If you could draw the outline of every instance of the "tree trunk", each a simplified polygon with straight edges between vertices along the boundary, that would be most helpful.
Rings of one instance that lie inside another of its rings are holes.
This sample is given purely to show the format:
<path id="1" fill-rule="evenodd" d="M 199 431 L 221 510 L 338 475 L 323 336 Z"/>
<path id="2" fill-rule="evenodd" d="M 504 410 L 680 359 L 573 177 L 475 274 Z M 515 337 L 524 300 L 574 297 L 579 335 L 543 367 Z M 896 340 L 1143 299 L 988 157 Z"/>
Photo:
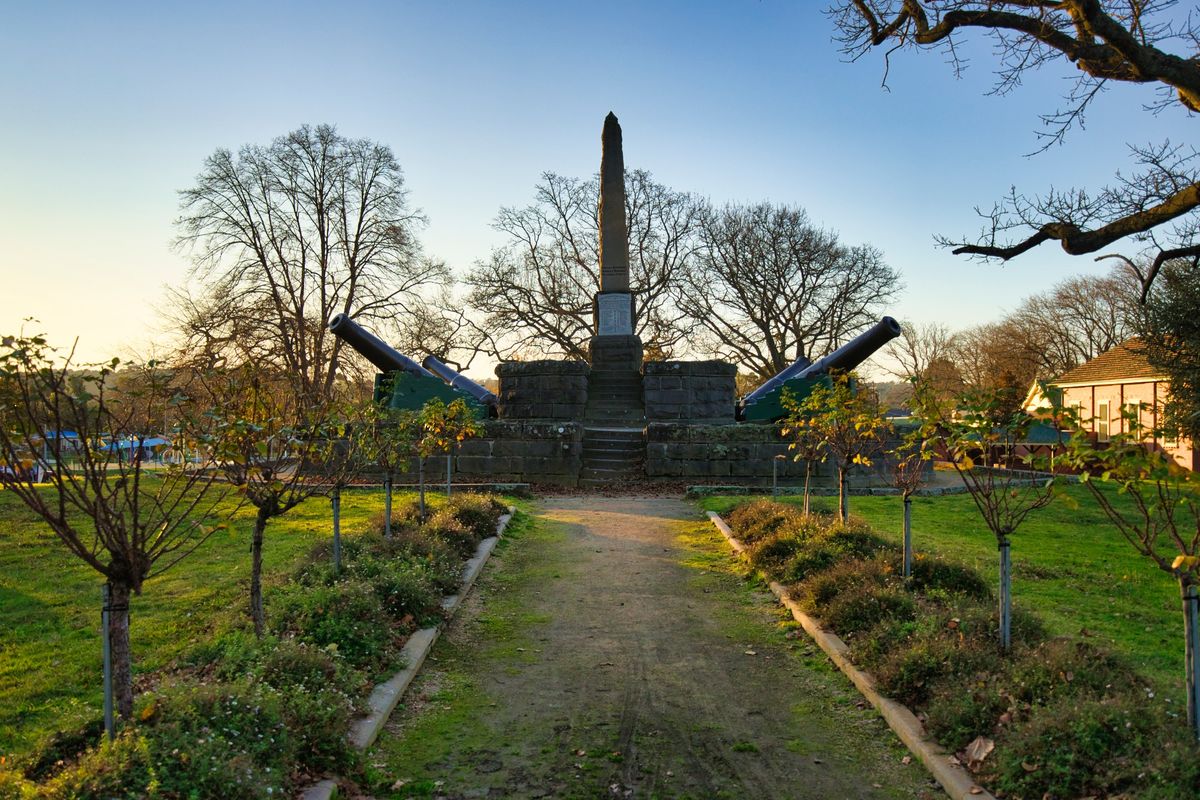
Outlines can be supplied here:
<path id="1" fill-rule="evenodd" d="M 911 509 L 912 503 L 911 496 L 905 494 L 903 498 L 903 577 L 907 578 L 911 577 L 912 557 L 911 530 Z"/>
<path id="2" fill-rule="evenodd" d="M 256 636 L 261 638 L 265 632 L 265 617 L 263 604 L 261 578 L 262 574 L 262 559 L 263 537 L 266 525 L 270 517 L 266 509 L 260 508 L 256 516 L 251 548 L 252 560 L 252 567 L 250 581 L 250 612 L 253 620 Z"/>
<path id="3" fill-rule="evenodd" d="M 424 460 L 423 456 L 418 456 L 418 463 L 419 502 L 419 517 L 422 524 L 426 521 L 426 502 L 425 491 L 424 468 Z"/>
<path id="4" fill-rule="evenodd" d="M 1181 590 L 1185 623 L 1185 683 L 1187 695 L 1187 719 L 1196 737 L 1200 740 L 1200 659 L 1200 593 L 1195 586 L 1191 586 L 1181 582 Z"/>
<path id="5" fill-rule="evenodd" d="M 451 495 L 452 477 L 452 466 L 453 460 L 452 449 L 447 451 L 446 462 L 446 495 L 448 499 Z"/>
<path id="6" fill-rule="evenodd" d="M 109 581 L 108 614 L 108 628 L 107 633 L 112 664 L 112 680 L 114 699 L 117 712 L 121 719 L 128 721 L 133 717 L 133 694 L 131 656 L 129 629 L 129 603 L 132 591 L 128 584 L 120 581 Z"/>
<path id="7" fill-rule="evenodd" d="M 848 467 L 840 464 L 838 470 L 839 492 L 839 514 L 842 524 L 848 523 Z"/>
<path id="8" fill-rule="evenodd" d="M 803 512 L 806 517 L 810 514 L 810 484 L 812 464 L 811 460 L 806 459 L 805 464 L 805 477 L 803 501 Z"/>
<path id="9" fill-rule="evenodd" d="M 385 474 L 384 486 L 385 490 L 385 511 L 384 528 L 385 538 L 392 539 L 392 491 L 393 477 L 390 471 Z"/>
<path id="10" fill-rule="evenodd" d="M 999 604 L 1000 626 L 1000 638 L 1003 649 L 1007 651 L 1011 645 L 1011 565 L 1010 542 L 1007 536 L 1000 536 L 998 543 L 1000 558 L 1000 591 Z"/>

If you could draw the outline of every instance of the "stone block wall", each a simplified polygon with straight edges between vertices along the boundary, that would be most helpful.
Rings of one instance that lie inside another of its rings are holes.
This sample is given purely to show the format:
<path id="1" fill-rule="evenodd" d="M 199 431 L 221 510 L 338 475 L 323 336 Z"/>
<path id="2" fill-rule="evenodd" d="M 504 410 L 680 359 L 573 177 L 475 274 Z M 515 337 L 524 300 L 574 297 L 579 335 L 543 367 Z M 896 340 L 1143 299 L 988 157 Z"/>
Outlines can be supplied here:
<path id="1" fill-rule="evenodd" d="M 785 456 L 778 463 L 779 478 L 792 481 L 804 478 L 804 463 L 794 462 L 777 425 L 733 425 L 650 422 L 646 431 L 646 475 L 651 478 L 720 479 L 732 482 L 762 482 L 771 480 L 773 464 L 777 455 Z M 814 474 L 828 475 L 828 467 L 814 465 Z"/>
<path id="2" fill-rule="evenodd" d="M 504 362 L 496 366 L 496 373 L 499 378 L 498 411 L 501 420 L 548 420 L 577 421 L 583 418 L 587 401 L 590 367 L 582 361 L 540 360 L 525 362 Z"/>
<path id="3" fill-rule="evenodd" d="M 637 372 L 641 369 L 643 357 L 643 344 L 637 335 L 606 335 L 593 337 L 589 344 L 589 354 L 591 363 L 597 370 L 612 370 Z"/>
<path id="4" fill-rule="evenodd" d="M 712 360 L 708 361 L 682 361 L 648 362 L 644 365 L 643 378 L 646 417 L 650 421 L 689 421 L 712 424 L 733 424 L 735 419 L 736 390 L 735 385 L 736 367 L 726 362 Z"/>
<path id="5" fill-rule="evenodd" d="M 459 444 L 455 460 L 455 474 L 464 480 L 487 482 L 519 482 L 576 486 L 582 464 L 583 426 L 577 422 L 491 420 L 485 423 L 483 436 Z"/>

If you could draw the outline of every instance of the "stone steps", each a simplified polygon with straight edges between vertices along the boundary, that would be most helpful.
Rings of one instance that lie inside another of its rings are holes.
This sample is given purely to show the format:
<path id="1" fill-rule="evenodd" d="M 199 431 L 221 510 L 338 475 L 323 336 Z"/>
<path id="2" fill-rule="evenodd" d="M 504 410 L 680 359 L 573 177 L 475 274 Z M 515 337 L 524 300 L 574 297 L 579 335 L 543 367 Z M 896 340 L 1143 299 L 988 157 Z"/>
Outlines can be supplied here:
<path id="1" fill-rule="evenodd" d="M 589 425 L 584 428 L 582 455 L 582 464 L 579 485 L 585 488 L 598 488 L 614 483 L 636 480 L 643 477 L 645 452 L 644 431 L 640 426 L 620 426 L 606 427 Z"/>

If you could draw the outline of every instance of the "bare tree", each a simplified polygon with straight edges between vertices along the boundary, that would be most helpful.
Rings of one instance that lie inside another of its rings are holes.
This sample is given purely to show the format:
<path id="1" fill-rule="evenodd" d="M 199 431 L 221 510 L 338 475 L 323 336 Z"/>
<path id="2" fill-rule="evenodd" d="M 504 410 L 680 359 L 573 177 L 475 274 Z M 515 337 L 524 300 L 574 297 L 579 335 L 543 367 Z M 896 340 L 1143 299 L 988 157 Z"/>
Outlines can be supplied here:
<path id="1" fill-rule="evenodd" d="M 983 324 L 959 333 L 954 363 L 965 386 L 968 390 L 996 393 L 1009 399 L 1008 410 L 1013 411 L 1038 374 L 1039 353 L 1031 347 L 1027 338 L 1016 322 L 1007 318 L 997 322 Z"/>
<path id="2" fill-rule="evenodd" d="M 838 0 L 829 8 L 845 52 L 855 59 L 877 46 L 890 53 L 898 49 L 941 49 L 956 72 L 964 67 L 957 45 L 966 34 L 976 32 L 992 40 L 997 59 L 995 93 L 1006 94 L 1040 67 L 1070 63 L 1077 71 L 1061 108 L 1044 115 L 1041 150 L 1062 141 L 1072 127 L 1083 122 L 1089 103 L 1112 82 L 1146 84 L 1158 90 L 1158 98 L 1146 105 L 1153 112 L 1177 104 L 1191 111 L 1200 111 L 1200 29 L 1194 16 L 1177 13 L 1174 0 Z M 1181 257 L 1200 264 L 1200 214 L 1200 179 L 1195 148 L 1167 142 L 1129 148 L 1136 167 L 1094 194 L 1083 189 L 1049 190 L 1042 196 L 1029 196 L 1014 190 L 984 215 L 988 223 L 974 242 L 941 239 L 957 253 L 1004 260 L 1018 256 L 1044 242 L 1056 240 L 1069 255 L 1096 253 L 1126 239 L 1139 244 L 1150 265 L 1139 276 L 1146 293 L 1164 262 Z"/>
<path id="3" fill-rule="evenodd" d="M 421 290 L 448 281 L 446 266 L 422 257 L 415 232 L 425 219 L 410 207 L 400 167 L 389 147 L 371 141 L 340 136 L 332 126 L 302 127 L 265 145 L 246 145 L 235 154 L 223 148 L 208 157 L 194 187 L 182 191 L 178 244 L 193 253 L 195 277 L 203 283 L 199 296 L 179 292 L 176 313 L 188 350 L 207 350 L 217 357 L 225 354 L 234 342 L 261 365 L 271 365 L 295 374 L 304 393 L 324 397 L 331 393 L 342 354 L 342 342 L 327 331 L 327 321 L 338 312 L 359 320 L 391 320 L 422 308 Z"/>
<path id="4" fill-rule="evenodd" d="M 0 484 L 44 522 L 67 550 L 102 576 L 107 586 L 106 631 L 112 662 L 112 685 L 119 716 L 129 720 L 133 707 L 132 663 L 129 628 L 131 595 L 140 594 L 146 581 L 177 563 L 200 546 L 215 528 L 217 506 L 224 492 L 213 490 L 213 472 L 164 465 L 149 472 L 144 457 L 147 419 L 161 421 L 175 403 L 177 391 L 172 374 L 151 364 L 136 370 L 138 381 L 113 381 L 118 361 L 81 372 L 75 371 L 71 354 L 61 357 L 40 337 L 5 337 L 0 348 Z"/>
<path id="5" fill-rule="evenodd" d="M 1114 347 L 1133 335 L 1140 312 L 1138 304 L 1140 283 L 1127 267 L 1120 266 L 1107 276 L 1076 276 L 1059 282 L 1050 291 L 1028 297 L 1007 318 L 1013 325 L 1012 329 L 1022 340 L 1021 347 L 1036 361 L 1038 376 L 1055 377 Z"/>
<path id="6" fill-rule="evenodd" d="M 920 379 L 940 362 L 953 359 L 957 347 L 956 334 L 947 326 L 937 322 L 920 324 L 906 322 L 901 325 L 901 335 L 886 345 L 885 353 L 893 362 L 884 369 L 894 377 L 904 380 Z"/>
<path id="7" fill-rule="evenodd" d="M 589 339 L 594 335 L 593 298 L 599 287 L 598 177 L 587 181 L 546 173 L 536 188 L 534 204 L 523 208 L 502 208 L 493 226 L 508 237 L 509 243 L 493 252 L 488 261 L 478 262 L 466 280 L 471 288 L 469 303 L 487 316 L 483 324 L 498 357 L 524 352 L 586 359 Z M 637 170 L 626 173 L 626 216 L 629 226 L 631 287 L 638 299 L 637 330 L 650 350 L 668 354 L 681 343 L 687 331 L 687 320 L 673 304 L 671 292 L 692 251 L 697 212 L 696 199 L 656 183 L 648 172 Z"/>
<path id="8" fill-rule="evenodd" d="M 814 359 L 836 348 L 851 336 L 877 320 L 883 306 L 900 291 L 899 274 L 885 263 L 880 252 L 869 246 L 845 246 L 833 233 L 814 226 L 803 209 L 761 203 L 753 206 L 730 205 L 720 209 L 706 209 L 701 216 L 697 259 L 682 277 L 679 305 L 702 333 L 698 346 L 735 363 L 765 379 L 777 373 L 801 356 Z"/>

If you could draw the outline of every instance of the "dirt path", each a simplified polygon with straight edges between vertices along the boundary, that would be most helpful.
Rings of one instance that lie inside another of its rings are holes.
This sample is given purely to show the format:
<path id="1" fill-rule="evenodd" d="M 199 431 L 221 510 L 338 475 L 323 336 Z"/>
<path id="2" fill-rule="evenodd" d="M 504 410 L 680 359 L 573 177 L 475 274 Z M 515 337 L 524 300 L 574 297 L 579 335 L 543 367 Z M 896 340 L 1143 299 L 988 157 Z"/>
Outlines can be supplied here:
<path id="1" fill-rule="evenodd" d="M 785 627 L 768 594 L 742 580 L 721 539 L 690 505 L 670 499 L 581 496 L 545 500 L 535 523 L 518 526 L 433 654 L 409 699 L 369 757 L 378 796 L 492 797 L 795 798 L 935 797 L 920 766 L 902 763 L 904 752 L 885 727 L 811 644 Z"/>

